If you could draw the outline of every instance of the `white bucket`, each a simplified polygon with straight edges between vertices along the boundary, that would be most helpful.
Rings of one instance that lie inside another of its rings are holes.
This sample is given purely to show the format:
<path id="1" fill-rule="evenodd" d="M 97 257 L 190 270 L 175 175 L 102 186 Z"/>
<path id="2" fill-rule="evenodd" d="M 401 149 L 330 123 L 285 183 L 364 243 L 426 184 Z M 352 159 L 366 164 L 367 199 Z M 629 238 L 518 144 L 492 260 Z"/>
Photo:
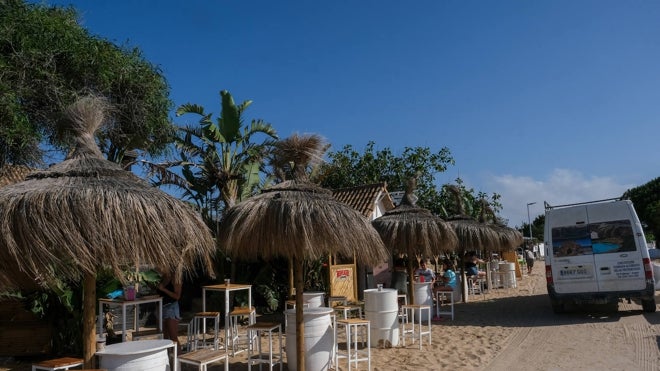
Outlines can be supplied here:
<path id="1" fill-rule="evenodd" d="M 104 350 L 96 353 L 99 358 L 100 367 L 112 371 L 169 371 L 170 367 L 167 349 L 172 346 L 172 340 L 141 340 L 139 341 L 124 342 L 105 346 Z"/>
<path id="2" fill-rule="evenodd" d="M 320 307 L 322 308 L 303 308 L 304 336 L 305 364 L 306 370 L 328 370 L 334 357 L 334 333 L 331 316 L 334 310 L 330 308 Z M 289 371 L 297 371 L 296 344 L 296 309 L 289 309 L 284 312 L 287 318 L 286 337 L 286 354 Z"/>
<path id="3" fill-rule="evenodd" d="M 515 271 L 515 263 L 510 263 L 506 262 L 508 263 L 499 263 L 498 267 L 499 267 L 500 272 L 504 272 Z"/>
<path id="4" fill-rule="evenodd" d="M 384 347 L 388 348 L 398 345 L 399 341 L 398 302 L 397 297 L 398 291 L 395 289 L 369 289 L 364 291 L 365 311 L 366 319 L 370 321 L 370 328 L 371 346 L 380 348 Z"/>
<path id="5" fill-rule="evenodd" d="M 324 305 L 324 297 L 325 293 L 323 292 L 304 292 L 303 295 L 303 303 L 308 305 L 309 308 L 319 307 L 323 307 Z"/>
<path id="6" fill-rule="evenodd" d="M 414 304 L 419 305 L 430 305 L 432 310 L 433 308 L 432 283 L 428 282 L 423 283 L 414 283 Z M 421 320 L 426 322 L 428 319 L 428 314 L 426 311 L 422 311 Z M 419 320 L 416 315 L 415 320 Z"/>

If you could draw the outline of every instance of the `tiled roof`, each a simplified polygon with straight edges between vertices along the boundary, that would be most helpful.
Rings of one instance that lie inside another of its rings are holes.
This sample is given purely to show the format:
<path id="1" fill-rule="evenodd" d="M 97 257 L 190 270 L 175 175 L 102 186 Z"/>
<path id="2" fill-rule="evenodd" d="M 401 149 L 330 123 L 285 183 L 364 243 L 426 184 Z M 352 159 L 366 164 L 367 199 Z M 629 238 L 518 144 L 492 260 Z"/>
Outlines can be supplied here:
<path id="1" fill-rule="evenodd" d="M 35 170 L 28 167 L 20 165 L 6 165 L 0 168 L 0 187 L 19 182 L 25 179 L 28 174 Z"/>
<path id="2" fill-rule="evenodd" d="M 355 209 L 370 219 L 374 210 L 375 204 L 379 196 L 382 196 L 382 201 L 386 211 L 394 208 L 394 205 L 386 188 L 386 183 L 377 183 L 333 190 L 333 196 L 338 200 L 347 204 Z"/>

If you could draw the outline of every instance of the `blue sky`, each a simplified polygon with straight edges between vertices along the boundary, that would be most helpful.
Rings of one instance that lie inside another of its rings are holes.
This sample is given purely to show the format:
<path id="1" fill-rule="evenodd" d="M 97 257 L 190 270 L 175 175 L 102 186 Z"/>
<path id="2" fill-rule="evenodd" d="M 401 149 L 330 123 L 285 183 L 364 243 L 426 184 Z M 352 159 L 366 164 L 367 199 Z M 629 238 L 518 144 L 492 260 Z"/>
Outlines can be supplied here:
<path id="1" fill-rule="evenodd" d="M 537 202 L 530 207 L 531 218 L 543 213 L 543 200 L 554 205 L 615 197 L 660 175 L 657 169 L 660 103 L 660 1 L 526 1 L 362 0 L 310 1 L 81 1 L 45 1 L 47 5 L 72 5 L 80 11 L 82 25 L 93 33 L 120 44 L 140 47 L 147 59 L 161 68 L 171 87 L 171 97 L 177 106 L 186 102 L 202 104 L 208 112 L 220 113 L 219 90 L 230 90 L 236 101 L 253 100 L 245 118 L 260 118 L 273 124 L 282 138 L 294 133 L 315 133 L 324 136 L 337 151 L 349 143 L 361 152 L 370 140 L 380 149 L 389 147 L 398 155 L 405 147 L 424 146 L 436 151 L 448 146 L 457 164 L 437 176 L 438 184 L 450 183 L 460 176 L 470 188 L 502 194 L 503 215 L 513 227 L 527 221 L 527 203 Z M 175 123 L 187 124 L 192 118 L 174 118 Z"/>

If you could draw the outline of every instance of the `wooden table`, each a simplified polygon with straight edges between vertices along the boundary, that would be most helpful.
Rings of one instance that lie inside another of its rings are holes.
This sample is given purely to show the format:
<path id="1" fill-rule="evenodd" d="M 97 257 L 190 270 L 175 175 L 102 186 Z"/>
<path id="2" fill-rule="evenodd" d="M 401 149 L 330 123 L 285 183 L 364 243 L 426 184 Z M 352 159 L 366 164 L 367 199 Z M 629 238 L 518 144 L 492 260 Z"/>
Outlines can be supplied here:
<path id="1" fill-rule="evenodd" d="M 122 327 L 122 342 L 126 341 L 126 315 L 127 307 L 131 306 L 135 306 L 135 313 L 134 317 L 135 331 L 139 331 L 138 319 L 139 309 L 139 305 L 150 303 L 158 303 L 158 330 L 162 332 L 163 327 L 162 324 L 162 297 L 157 295 L 153 295 L 151 296 L 139 297 L 134 300 L 114 299 L 109 299 L 103 298 L 99 299 L 99 314 L 97 323 L 98 329 L 98 334 L 103 334 L 103 321 L 104 317 L 103 312 L 103 305 L 105 304 L 111 306 L 117 306 L 121 307 Z"/>

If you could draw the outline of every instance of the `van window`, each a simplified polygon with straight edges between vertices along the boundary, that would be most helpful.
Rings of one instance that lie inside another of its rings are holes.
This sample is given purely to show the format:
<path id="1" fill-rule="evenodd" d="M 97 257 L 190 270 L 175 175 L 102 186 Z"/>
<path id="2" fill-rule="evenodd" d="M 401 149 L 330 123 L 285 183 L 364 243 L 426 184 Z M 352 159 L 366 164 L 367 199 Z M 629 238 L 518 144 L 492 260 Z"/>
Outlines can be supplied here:
<path id="1" fill-rule="evenodd" d="M 556 257 L 601 254 L 635 251 L 636 249 L 633 230 L 630 220 L 619 220 L 576 226 L 558 227 L 552 229 L 552 240 L 553 256 Z"/>

